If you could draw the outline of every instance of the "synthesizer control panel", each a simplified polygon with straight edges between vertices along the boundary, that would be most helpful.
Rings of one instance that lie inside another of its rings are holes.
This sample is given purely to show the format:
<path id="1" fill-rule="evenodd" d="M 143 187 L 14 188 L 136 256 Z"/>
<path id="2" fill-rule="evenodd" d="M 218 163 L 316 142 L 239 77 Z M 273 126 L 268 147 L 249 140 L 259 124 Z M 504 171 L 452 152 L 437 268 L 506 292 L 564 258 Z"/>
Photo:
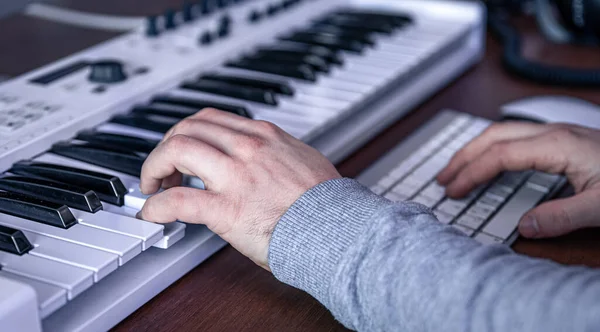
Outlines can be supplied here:
<path id="1" fill-rule="evenodd" d="M 253 1 L 234 1 L 224 8 L 207 8 L 186 7 L 178 12 L 172 12 L 156 17 L 149 17 L 145 26 L 136 31 L 81 52 L 7 82 L 0 87 L 0 169 L 5 169 L 14 161 L 49 148 L 49 143 L 70 137 L 74 132 L 109 119 L 111 115 L 124 112 L 136 103 L 146 101 L 151 95 L 174 88 L 184 80 L 218 67 L 224 62 L 259 45 L 267 45 L 282 34 L 300 28 L 324 14 L 349 5 L 368 6 L 374 9 L 388 9 L 391 5 L 389 1 L 360 1 L 350 2 L 342 0 L 268 1 L 257 0 Z M 397 8 L 415 17 L 415 25 L 420 23 L 419 17 L 446 25 L 446 32 L 457 34 L 467 34 L 474 24 L 479 24 L 481 12 L 470 7 L 452 6 L 434 0 L 414 6 L 417 1 L 407 1 L 392 4 Z M 473 25 L 453 23 L 453 16 L 457 21 L 469 22 L 468 15 Z M 362 78 L 357 76 L 347 80 L 361 82 Z M 481 40 L 481 31 L 477 31 L 476 39 Z M 435 30 L 436 26 L 426 26 L 425 29 Z M 432 51 L 440 45 L 431 44 Z"/>

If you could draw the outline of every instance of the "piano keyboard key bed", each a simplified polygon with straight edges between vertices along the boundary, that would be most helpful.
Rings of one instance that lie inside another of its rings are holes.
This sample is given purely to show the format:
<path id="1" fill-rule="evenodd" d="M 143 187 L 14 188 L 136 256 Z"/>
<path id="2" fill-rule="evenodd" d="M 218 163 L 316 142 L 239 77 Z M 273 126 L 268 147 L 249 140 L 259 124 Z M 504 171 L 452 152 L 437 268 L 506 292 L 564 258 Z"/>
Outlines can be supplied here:
<path id="1" fill-rule="evenodd" d="M 221 24 L 218 37 L 202 38 L 200 47 L 188 48 L 191 26 L 196 31 L 214 24 L 198 22 L 174 32 L 164 31 L 160 37 L 144 36 L 144 32 L 131 33 L 1 85 L 0 95 L 0 135 L 0 233 L 0 288 L 12 281 L 34 288 L 34 294 L 14 287 L 25 307 L 34 300 L 39 311 L 29 319 L 38 320 L 45 331 L 102 331 L 110 328 L 226 244 L 203 226 L 178 222 L 162 226 L 135 219 L 146 198 L 139 190 L 139 176 L 143 160 L 172 125 L 203 108 L 212 107 L 253 119 L 269 121 L 319 149 L 333 161 L 338 161 L 474 63 L 482 53 L 483 13 L 478 5 L 413 1 L 391 4 L 385 1 L 295 1 L 290 11 L 263 23 L 240 23 L 224 32 Z M 130 79 L 116 84 L 89 83 L 87 71 L 76 71 L 70 76 L 47 82 L 65 66 L 110 58 L 122 61 Z M 208 16 L 239 22 L 268 1 L 255 0 L 238 4 L 229 11 Z M 9 329 L 20 322 L 0 314 L 0 323 Z M 201 181 L 191 180 L 190 185 L 202 186 Z"/>

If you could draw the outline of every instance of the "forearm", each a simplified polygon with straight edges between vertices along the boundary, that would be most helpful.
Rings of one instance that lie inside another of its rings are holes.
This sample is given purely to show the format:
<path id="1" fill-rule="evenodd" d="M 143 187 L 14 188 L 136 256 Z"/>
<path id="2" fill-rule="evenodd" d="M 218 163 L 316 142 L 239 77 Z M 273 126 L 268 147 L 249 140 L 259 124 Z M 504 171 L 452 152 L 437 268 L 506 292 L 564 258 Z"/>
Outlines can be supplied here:
<path id="1" fill-rule="evenodd" d="M 336 317 L 349 328 L 360 330 L 451 331 L 533 331 L 590 330 L 599 328 L 600 273 L 582 268 L 566 268 L 550 262 L 522 257 L 501 246 L 492 247 L 484 246 L 437 222 L 427 209 L 415 204 L 394 204 L 373 194 L 351 179 L 329 181 L 314 188 L 295 203 L 277 225 L 270 246 L 269 263 L 275 276 L 284 282 L 309 292 L 331 310 Z"/>

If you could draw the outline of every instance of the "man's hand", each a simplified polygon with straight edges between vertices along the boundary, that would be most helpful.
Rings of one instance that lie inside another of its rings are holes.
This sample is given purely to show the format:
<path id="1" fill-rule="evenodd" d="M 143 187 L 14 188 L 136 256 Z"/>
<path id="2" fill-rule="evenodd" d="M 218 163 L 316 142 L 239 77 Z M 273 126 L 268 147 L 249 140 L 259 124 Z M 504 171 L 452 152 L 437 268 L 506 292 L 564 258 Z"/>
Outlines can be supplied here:
<path id="1" fill-rule="evenodd" d="M 551 237 L 565 234 L 580 228 L 600 226 L 600 131 L 578 126 L 562 124 L 543 125 L 524 123 L 507 123 L 493 125 L 480 136 L 471 142 L 455 155 L 446 168 L 437 177 L 439 183 L 446 186 L 446 194 L 451 197 L 462 197 L 479 185 L 489 181 L 503 171 L 519 171 L 531 169 L 557 174 L 565 174 L 576 191 L 576 196 L 545 203 L 525 214 L 519 225 L 519 231 L 523 236 L 533 238 Z"/>
<path id="2" fill-rule="evenodd" d="M 142 219 L 159 223 L 166 223 L 178 220 L 205 225 L 263 268 L 268 269 L 267 259 L 269 242 L 276 223 L 296 200 L 309 189 L 322 182 L 341 177 L 334 166 L 320 153 L 268 122 L 255 121 L 212 109 L 205 109 L 174 126 L 147 159 L 143 166 L 141 176 L 141 189 L 144 194 L 155 194 L 162 186 L 166 190 L 149 198 L 140 213 Z M 182 174 L 197 176 L 205 182 L 206 190 L 180 187 Z"/>

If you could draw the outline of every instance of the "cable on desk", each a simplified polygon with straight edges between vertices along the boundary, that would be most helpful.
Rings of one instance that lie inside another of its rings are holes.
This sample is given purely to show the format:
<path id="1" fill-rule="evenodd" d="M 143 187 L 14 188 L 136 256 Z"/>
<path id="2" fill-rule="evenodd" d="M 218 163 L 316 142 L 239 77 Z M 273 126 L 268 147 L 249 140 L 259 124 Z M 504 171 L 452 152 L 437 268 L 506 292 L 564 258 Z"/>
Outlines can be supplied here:
<path id="1" fill-rule="evenodd" d="M 577 69 L 564 66 L 553 66 L 537 63 L 524 58 L 521 54 L 521 37 L 515 28 L 508 23 L 506 19 L 502 17 L 497 13 L 490 13 L 488 20 L 488 26 L 491 32 L 499 38 L 504 48 L 502 61 L 505 68 L 510 72 L 541 84 L 576 87 L 593 87 L 600 86 L 600 69 Z"/>
<path id="2" fill-rule="evenodd" d="M 53 21 L 92 29 L 123 32 L 121 31 L 128 31 L 143 27 L 144 21 L 144 17 L 121 17 L 117 16 L 91 13 L 85 12 L 39 3 L 32 3 L 26 7 L 24 13 L 29 16 L 41 18 Z"/>

